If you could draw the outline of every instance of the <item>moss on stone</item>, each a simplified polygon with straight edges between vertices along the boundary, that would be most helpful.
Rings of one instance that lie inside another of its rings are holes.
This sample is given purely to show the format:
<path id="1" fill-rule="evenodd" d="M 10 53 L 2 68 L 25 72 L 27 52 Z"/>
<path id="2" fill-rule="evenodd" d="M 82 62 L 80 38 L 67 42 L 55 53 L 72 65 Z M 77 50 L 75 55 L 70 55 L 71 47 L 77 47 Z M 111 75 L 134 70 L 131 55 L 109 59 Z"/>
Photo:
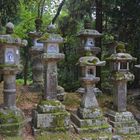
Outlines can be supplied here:
<path id="1" fill-rule="evenodd" d="M 61 102 L 60 102 L 56 100 L 43 100 L 38 104 L 41 105 L 48 105 L 57 106 L 61 105 Z"/>
<path id="2" fill-rule="evenodd" d="M 134 75 L 133 74 L 129 72 L 125 73 L 121 72 L 114 72 L 116 73 L 112 73 L 112 79 L 118 81 L 122 80 L 126 80 L 129 81 L 134 80 Z"/>
<path id="3" fill-rule="evenodd" d="M 12 64 L 0 64 L 0 68 L 9 67 L 18 67 L 18 65 Z"/>
<path id="4" fill-rule="evenodd" d="M 3 134 L 9 136 L 7 135 L 15 136 L 13 135 L 18 135 L 19 131 L 23 125 L 24 123 L 24 119 L 22 114 L 21 113 L 17 113 L 13 110 L 5 109 L 7 110 L 0 110 L 0 134 Z"/>
<path id="5" fill-rule="evenodd" d="M 65 120 L 69 115 L 69 113 L 65 111 L 66 112 L 60 112 L 62 113 L 59 112 L 54 114 L 53 116 L 54 116 L 52 124 L 52 126 L 60 127 L 64 127 L 65 125 Z"/>
<path id="6" fill-rule="evenodd" d="M 63 39 L 59 34 L 51 33 L 45 33 L 43 36 L 38 39 L 39 42 L 44 41 L 55 39 L 56 40 L 63 40 Z"/>
<path id="7" fill-rule="evenodd" d="M 126 51 L 125 48 L 125 44 L 122 42 L 118 42 L 118 44 L 116 48 L 116 51 L 119 52 L 125 52 Z"/>

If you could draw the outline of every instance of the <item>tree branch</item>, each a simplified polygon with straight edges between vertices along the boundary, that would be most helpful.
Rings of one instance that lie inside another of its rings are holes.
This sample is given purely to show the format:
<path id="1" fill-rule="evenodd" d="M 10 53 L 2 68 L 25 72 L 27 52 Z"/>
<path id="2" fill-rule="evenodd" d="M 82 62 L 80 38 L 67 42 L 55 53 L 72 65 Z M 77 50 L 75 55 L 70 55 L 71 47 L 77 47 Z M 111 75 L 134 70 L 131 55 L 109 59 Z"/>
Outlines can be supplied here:
<path id="1" fill-rule="evenodd" d="M 65 2 L 65 0 L 63 0 L 60 4 L 59 6 L 56 14 L 52 20 L 52 24 L 54 24 L 61 11 L 63 6 Z"/>

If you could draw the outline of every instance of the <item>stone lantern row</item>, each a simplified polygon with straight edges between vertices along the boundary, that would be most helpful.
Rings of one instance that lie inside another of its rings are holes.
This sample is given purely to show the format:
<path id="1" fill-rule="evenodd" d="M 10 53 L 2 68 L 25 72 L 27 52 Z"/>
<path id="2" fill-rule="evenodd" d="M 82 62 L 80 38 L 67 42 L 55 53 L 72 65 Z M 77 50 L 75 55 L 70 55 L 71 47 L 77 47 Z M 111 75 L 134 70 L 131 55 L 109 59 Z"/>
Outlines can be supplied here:
<path id="1" fill-rule="evenodd" d="M 98 102 L 95 95 L 96 91 L 96 84 L 100 81 L 100 77 L 96 77 L 96 67 L 105 65 L 106 61 L 100 61 L 96 55 L 102 50 L 95 46 L 95 38 L 102 36 L 99 32 L 90 28 L 86 28 L 79 32 L 78 36 L 81 40 L 81 47 L 84 48 L 85 55 L 80 58 L 79 59 L 78 63 L 81 68 L 82 73 L 81 82 L 83 84 L 84 90 L 83 98 L 82 98 L 80 106 L 76 112 L 70 114 L 66 111 L 65 107 L 61 102 L 57 100 L 57 89 L 58 85 L 57 74 L 57 65 L 58 61 L 64 59 L 64 54 L 60 53 L 59 45 L 63 43 L 63 39 L 60 35 L 56 33 L 54 25 L 50 25 L 46 33 L 42 35 L 38 32 L 29 33 L 34 40 L 34 47 L 31 51 L 34 56 L 35 54 L 34 60 L 36 63 L 35 73 L 36 71 L 35 78 L 36 86 L 42 82 L 37 72 L 42 73 L 41 78 L 44 77 L 44 94 L 43 98 L 38 105 L 36 110 L 33 110 L 33 119 L 32 121 L 34 126 L 37 130 L 56 131 L 65 131 L 69 129 L 70 125 L 70 118 L 75 129 L 77 133 L 86 132 L 98 132 L 108 134 L 112 133 L 112 127 L 114 127 L 113 131 L 117 134 L 135 134 L 140 132 L 139 126 L 132 113 L 127 111 L 126 107 L 127 103 L 126 101 L 127 97 L 127 81 L 134 80 L 134 75 L 129 72 L 129 62 L 137 60 L 129 54 L 125 52 L 125 48 L 121 46 L 117 45 L 116 52 L 107 59 L 110 63 L 111 75 L 111 79 L 114 86 L 113 91 L 113 98 L 114 108 L 107 111 L 105 117 L 102 111 L 99 106 Z M 0 35 L 0 70 L 4 77 L 4 107 L 0 109 L 0 116 L 4 116 L 0 120 L 0 128 L 6 128 L 6 129 L 0 129 L 3 133 L 6 130 L 17 133 L 19 129 L 21 124 L 23 125 L 23 115 L 21 111 L 16 107 L 16 90 L 15 77 L 18 70 L 19 62 L 19 46 L 26 45 L 24 41 L 20 39 L 13 34 L 13 24 L 10 23 L 10 25 L 7 25 L 6 35 Z M 4 119 L 8 113 L 13 116 L 12 120 L 10 115 L 6 122 Z M 10 128 L 17 126 L 15 131 Z M 38 85 L 42 88 L 42 84 Z M 110 119 L 107 121 L 106 117 Z M 42 65 L 39 63 L 43 62 Z"/>

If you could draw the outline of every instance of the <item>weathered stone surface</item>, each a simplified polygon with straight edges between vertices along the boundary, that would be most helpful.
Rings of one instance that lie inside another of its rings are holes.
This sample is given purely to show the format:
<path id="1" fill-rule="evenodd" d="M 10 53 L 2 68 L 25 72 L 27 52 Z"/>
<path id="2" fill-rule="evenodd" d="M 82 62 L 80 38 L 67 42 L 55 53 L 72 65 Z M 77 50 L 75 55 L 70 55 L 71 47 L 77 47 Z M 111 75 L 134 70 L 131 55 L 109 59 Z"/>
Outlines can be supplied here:
<path id="1" fill-rule="evenodd" d="M 102 136 L 101 138 L 101 136 L 97 139 L 100 140 L 109 140 L 108 136 L 103 136 L 105 137 Z"/>
<path id="2" fill-rule="evenodd" d="M 33 121 L 35 128 L 40 129 L 42 129 L 50 131 L 67 131 L 65 130 L 69 129 L 70 121 L 70 115 L 67 111 L 66 112 L 64 107 L 63 105 L 61 106 L 57 106 L 45 105 L 41 112 L 37 110 L 34 110 L 33 113 Z"/>
<path id="3" fill-rule="evenodd" d="M 123 140 L 123 138 L 121 136 L 117 135 L 113 136 L 112 135 L 112 140 Z"/>
<path id="4" fill-rule="evenodd" d="M 45 67 L 45 72 L 46 70 L 45 75 L 45 95 L 44 95 L 46 99 L 56 99 L 57 97 L 57 84 L 58 86 L 57 81 L 57 66 L 56 61 L 50 61 Z"/>
<path id="5" fill-rule="evenodd" d="M 5 73 L 4 78 L 4 92 L 3 90 L 4 94 L 4 105 L 8 107 L 15 107 L 16 105 L 16 82 L 15 84 L 16 75 L 12 75 L 8 74 L 7 76 Z"/>
<path id="6" fill-rule="evenodd" d="M 74 125 L 74 127 L 78 133 L 82 133 L 89 132 L 89 133 L 94 132 L 101 132 L 99 131 L 104 132 L 110 133 L 112 132 L 112 128 L 108 123 L 106 118 L 102 115 L 101 111 L 98 110 L 100 109 L 95 110 L 97 109 L 91 111 L 92 114 L 91 117 L 90 115 L 91 118 L 80 118 L 79 115 L 73 114 L 75 113 L 71 114 L 71 120 L 73 121 Z M 95 117 L 92 118 L 92 115 Z M 93 114 L 95 114 L 95 116 L 94 116 Z"/>
<path id="7" fill-rule="evenodd" d="M 89 109 L 87 108 L 80 108 L 82 107 L 78 108 L 77 113 L 77 114 L 80 118 L 87 119 L 95 119 L 101 116 L 102 113 L 100 109 L 98 108 Z"/>
<path id="8" fill-rule="evenodd" d="M 80 119 L 77 115 L 73 114 L 71 118 L 76 125 L 81 128 L 88 127 L 96 126 L 94 127 L 98 126 L 96 127 L 101 126 L 107 124 L 107 120 L 102 116 L 99 117 L 101 118 L 98 118 L 94 119 L 96 118 L 90 119 Z"/>
<path id="9" fill-rule="evenodd" d="M 122 112 L 108 111 L 106 114 L 106 115 L 109 119 L 109 123 L 115 128 L 113 129 L 115 134 L 135 134 L 140 133 L 140 129 L 138 128 L 140 128 L 137 121 L 134 118 L 134 117 L 132 113 L 127 111 L 128 112 Z"/>
<path id="10" fill-rule="evenodd" d="M 50 105 L 48 104 L 40 105 L 39 104 L 37 108 L 38 112 L 43 113 L 51 113 L 52 111 L 52 113 L 60 111 L 65 111 L 65 106 L 61 104 L 59 104 L 59 101 L 57 105 Z"/>
<path id="11" fill-rule="evenodd" d="M 58 85 L 57 88 L 57 99 L 60 101 L 64 101 L 64 97 L 66 93 L 65 92 L 64 88 Z"/>
<path id="12" fill-rule="evenodd" d="M 86 90 L 88 90 L 83 96 L 81 103 L 81 107 L 86 108 L 94 108 L 98 107 L 98 103 L 95 95 L 93 91 L 93 87 L 89 87 L 91 88 L 87 87 L 89 88 Z"/>
<path id="13" fill-rule="evenodd" d="M 34 117 L 35 127 L 38 128 L 47 128 L 45 129 L 49 128 L 47 129 L 51 128 L 64 127 L 65 129 L 69 127 L 69 113 L 67 112 L 63 112 L 49 113 L 41 114 L 36 111 L 34 111 Z"/>
<path id="14" fill-rule="evenodd" d="M 127 100 L 126 95 L 127 97 L 127 81 L 122 81 L 124 80 L 120 81 L 114 82 L 114 86 L 113 90 L 114 88 L 114 93 L 113 100 L 114 106 L 117 111 L 122 112 L 126 111 Z"/>
<path id="15" fill-rule="evenodd" d="M 35 127 L 35 128 L 40 129 L 42 129 L 50 131 L 56 130 L 60 131 L 64 131 L 68 129 L 70 124 L 70 114 L 66 111 L 65 110 L 65 106 L 61 104 L 62 103 L 56 100 L 45 100 L 41 102 L 38 106 L 37 110 L 34 110 L 33 113 L 33 123 Z"/>
<path id="16" fill-rule="evenodd" d="M 42 87 L 43 90 L 44 79 L 43 81 L 43 77 L 44 71 L 43 73 L 44 68 L 42 63 L 41 58 L 37 57 L 35 58 L 33 58 L 32 61 L 32 66 L 33 80 L 33 85 L 37 86 L 38 88 L 39 86 Z M 41 89 L 40 90 L 41 92 Z"/>

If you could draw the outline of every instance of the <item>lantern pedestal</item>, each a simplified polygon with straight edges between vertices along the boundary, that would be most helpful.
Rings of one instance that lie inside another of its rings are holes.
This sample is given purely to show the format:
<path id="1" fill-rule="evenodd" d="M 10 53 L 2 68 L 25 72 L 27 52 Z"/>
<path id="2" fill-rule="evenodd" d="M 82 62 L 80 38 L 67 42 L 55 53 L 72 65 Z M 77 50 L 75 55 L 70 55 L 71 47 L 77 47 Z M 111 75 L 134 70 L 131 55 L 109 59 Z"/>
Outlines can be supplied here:
<path id="1" fill-rule="evenodd" d="M 33 122 L 35 127 L 39 132 L 39 128 L 40 129 L 44 131 L 47 130 L 45 131 L 50 131 L 57 132 L 55 131 L 61 132 L 61 131 L 63 132 L 68 130 L 69 128 L 70 120 L 69 116 L 71 115 L 66 111 L 65 110 L 65 106 L 61 104 L 62 103 L 56 100 L 43 100 L 45 101 L 40 101 L 42 102 L 38 105 L 37 110 L 34 110 L 33 113 Z"/>
<path id="2" fill-rule="evenodd" d="M 113 110 L 109 110 L 106 114 L 106 115 L 109 119 L 109 123 L 113 126 L 113 130 L 114 134 L 139 134 L 140 132 L 140 126 L 139 126 L 137 121 L 135 119 L 132 113 L 128 111 L 120 112 L 115 111 Z"/>
<path id="3" fill-rule="evenodd" d="M 25 126 L 26 120 L 25 122 L 25 117 L 22 111 L 19 109 L 15 107 L 16 108 L 10 108 L 2 107 L 4 108 L 0 108 L 0 134 L 8 136 L 12 136 L 21 135 L 23 130 L 23 127 Z"/>
<path id="4" fill-rule="evenodd" d="M 99 107 L 95 94 L 94 90 L 95 84 L 96 83 L 101 79 L 97 77 L 85 77 L 81 79 L 84 83 L 85 88 L 85 92 L 82 99 L 80 107 L 78 109 L 76 114 L 72 114 L 71 116 L 72 122 L 73 120 L 74 127 L 77 133 L 85 133 L 100 132 L 98 131 L 105 133 L 110 133 L 110 135 L 112 130 L 111 127 L 107 122 L 107 119 L 103 116 L 102 112 Z"/>

